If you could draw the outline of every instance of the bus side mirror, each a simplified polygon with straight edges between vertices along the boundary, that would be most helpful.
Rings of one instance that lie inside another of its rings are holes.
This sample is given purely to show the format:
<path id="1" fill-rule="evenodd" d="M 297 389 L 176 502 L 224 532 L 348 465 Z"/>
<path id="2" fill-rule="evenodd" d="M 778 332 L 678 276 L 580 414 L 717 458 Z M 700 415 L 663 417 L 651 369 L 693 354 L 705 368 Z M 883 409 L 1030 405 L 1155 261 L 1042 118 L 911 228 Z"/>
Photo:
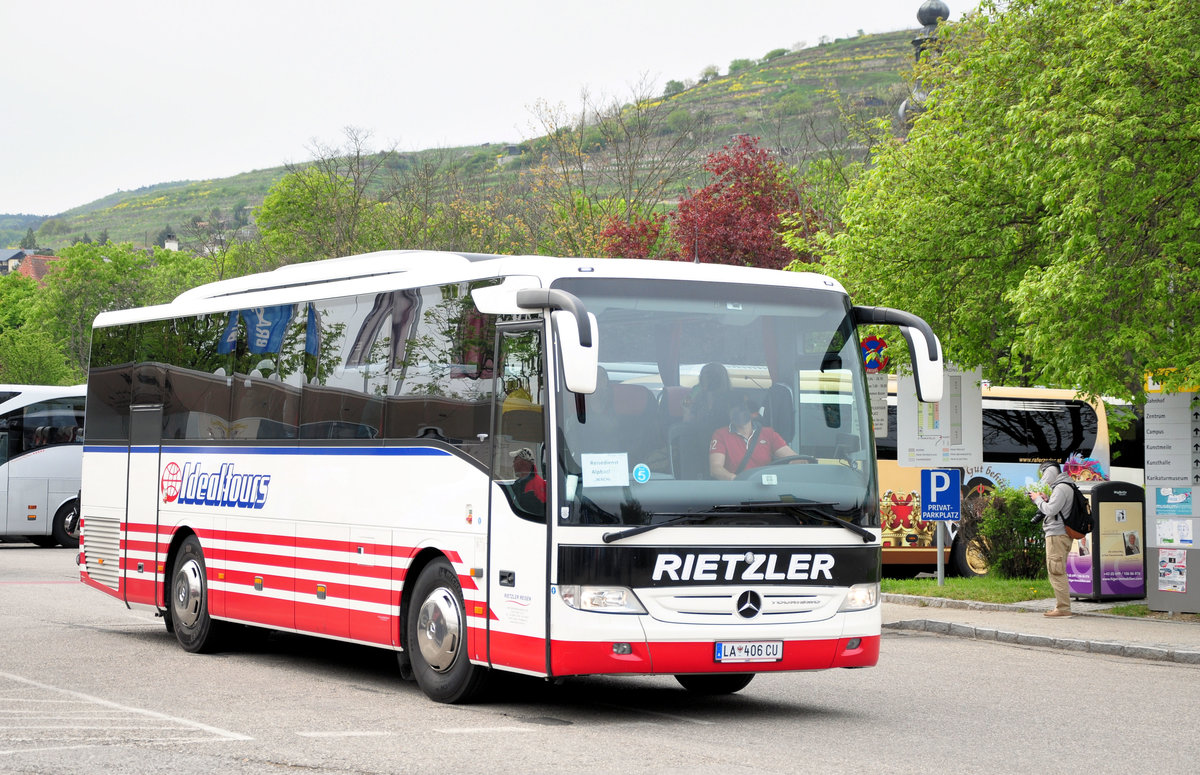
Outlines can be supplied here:
<path id="1" fill-rule="evenodd" d="M 915 315 L 895 309 L 880 307 L 856 306 L 851 309 L 856 325 L 872 324 L 877 325 L 898 325 L 908 345 L 916 385 L 918 400 L 928 403 L 934 403 L 942 400 L 943 388 L 943 352 L 940 342 L 926 321 Z"/>
<path id="2" fill-rule="evenodd" d="M 559 343 L 565 385 L 568 390 L 578 394 L 591 394 L 595 392 L 598 374 L 598 348 L 593 344 L 597 341 L 597 325 L 595 316 L 585 312 L 591 331 L 592 346 L 583 346 L 579 340 L 579 326 L 573 314 L 567 311 L 553 311 L 552 322 L 557 334 L 556 338 Z"/>
<path id="3" fill-rule="evenodd" d="M 925 333 L 916 328 L 901 327 L 901 331 L 908 343 L 918 400 L 923 402 L 934 403 L 941 401 L 943 393 L 943 377 L 944 369 L 940 342 L 932 332 L 927 332 L 932 338 L 931 342 Z M 931 356 L 930 352 L 936 352 L 936 357 Z"/>

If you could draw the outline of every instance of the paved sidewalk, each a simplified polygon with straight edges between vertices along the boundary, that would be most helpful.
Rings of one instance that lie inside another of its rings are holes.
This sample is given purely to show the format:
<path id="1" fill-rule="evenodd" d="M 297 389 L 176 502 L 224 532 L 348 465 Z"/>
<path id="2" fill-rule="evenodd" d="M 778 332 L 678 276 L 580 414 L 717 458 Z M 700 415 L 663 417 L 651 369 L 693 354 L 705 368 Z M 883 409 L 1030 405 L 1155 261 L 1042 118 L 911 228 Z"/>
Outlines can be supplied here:
<path id="1" fill-rule="evenodd" d="M 883 594 L 883 625 L 885 629 L 931 632 L 945 635 L 1042 647 L 1196 665 L 1200 665 L 1200 623 L 1125 617 L 1104 613 L 1115 604 L 1072 601 L 1073 618 L 1048 618 L 1042 614 L 1053 607 L 1053 599 L 1028 601 L 1015 604 L 995 604 L 891 594 Z"/>

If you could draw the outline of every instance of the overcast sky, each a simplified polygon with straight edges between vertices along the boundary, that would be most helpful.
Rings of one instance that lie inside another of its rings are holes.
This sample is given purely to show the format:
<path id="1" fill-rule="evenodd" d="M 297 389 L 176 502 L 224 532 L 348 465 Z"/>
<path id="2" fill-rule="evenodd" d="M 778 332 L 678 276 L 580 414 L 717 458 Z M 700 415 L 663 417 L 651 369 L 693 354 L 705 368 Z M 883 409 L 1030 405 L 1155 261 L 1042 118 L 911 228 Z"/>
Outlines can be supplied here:
<path id="1" fill-rule="evenodd" d="M 731 59 L 760 57 L 772 50 L 865 33 L 915 29 L 921 0 L 495 0 L 235 0 L 0 0 L 3 63 L 0 67 L 0 213 L 56 214 L 115 192 L 174 180 L 218 178 L 311 158 L 313 145 L 340 146 L 349 125 L 369 132 L 373 149 L 395 145 L 402 151 L 534 138 L 532 106 L 540 100 L 577 109 L 582 89 L 599 96 L 624 97 L 645 76 L 660 90 L 668 79 L 695 79 L 708 64 L 726 72 Z M 945 0 L 955 20 L 970 6 L 961 0 Z"/>

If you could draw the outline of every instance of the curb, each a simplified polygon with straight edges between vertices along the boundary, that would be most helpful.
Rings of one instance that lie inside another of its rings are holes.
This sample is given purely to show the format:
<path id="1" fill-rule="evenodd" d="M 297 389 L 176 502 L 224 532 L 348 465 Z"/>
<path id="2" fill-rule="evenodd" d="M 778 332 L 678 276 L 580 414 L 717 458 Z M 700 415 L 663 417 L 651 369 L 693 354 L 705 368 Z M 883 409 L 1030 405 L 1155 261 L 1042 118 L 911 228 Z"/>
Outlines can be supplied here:
<path id="1" fill-rule="evenodd" d="M 882 624 L 884 629 L 924 632 L 980 640 L 1085 653 L 1090 653 L 1193 665 L 1200 665 L 1200 651 L 1153 646 L 1124 644 L 1118 642 L 1086 640 L 1027 634 L 928 619 L 912 619 Z M 972 610 L 1035 612 L 1045 609 L 1036 605 L 992 603 L 885 593 L 881 595 L 882 602 L 930 608 L 950 608 Z M 1110 617 L 1113 615 L 1100 612 L 1074 610 L 1076 616 Z"/>
<path id="2" fill-rule="evenodd" d="M 1018 645 L 1150 660 L 1172 662 L 1182 664 L 1200 665 L 1200 652 L 1173 648 L 1123 644 L 1115 642 L 1071 639 L 1040 635 L 1033 635 L 933 620 L 917 619 L 882 624 L 884 629 L 926 632 L 937 634 Z"/>
<path id="3" fill-rule="evenodd" d="M 985 602 L 889 593 L 882 593 L 880 597 L 882 602 L 930 608 L 951 608 L 973 610 L 1011 611 L 1035 611 L 1044 609 L 1018 604 L 991 603 Z"/>

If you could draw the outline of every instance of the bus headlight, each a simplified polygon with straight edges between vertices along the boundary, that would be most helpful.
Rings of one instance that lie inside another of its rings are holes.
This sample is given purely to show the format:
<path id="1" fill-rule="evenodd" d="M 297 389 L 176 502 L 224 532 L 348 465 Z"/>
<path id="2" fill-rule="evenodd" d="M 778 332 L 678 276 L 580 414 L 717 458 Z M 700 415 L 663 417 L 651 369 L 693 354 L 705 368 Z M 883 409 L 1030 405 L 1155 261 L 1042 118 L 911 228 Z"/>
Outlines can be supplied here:
<path id="1" fill-rule="evenodd" d="M 861 610 L 872 608 L 878 603 L 879 583 L 865 583 L 851 586 L 839 610 L 841 612 Z"/>
<path id="2" fill-rule="evenodd" d="M 566 605 L 577 610 L 625 614 L 645 614 L 646 611 L 631 589 L 623 587 L 613 587 L 570 585 L 559 585 L 559 594 Z"/>

